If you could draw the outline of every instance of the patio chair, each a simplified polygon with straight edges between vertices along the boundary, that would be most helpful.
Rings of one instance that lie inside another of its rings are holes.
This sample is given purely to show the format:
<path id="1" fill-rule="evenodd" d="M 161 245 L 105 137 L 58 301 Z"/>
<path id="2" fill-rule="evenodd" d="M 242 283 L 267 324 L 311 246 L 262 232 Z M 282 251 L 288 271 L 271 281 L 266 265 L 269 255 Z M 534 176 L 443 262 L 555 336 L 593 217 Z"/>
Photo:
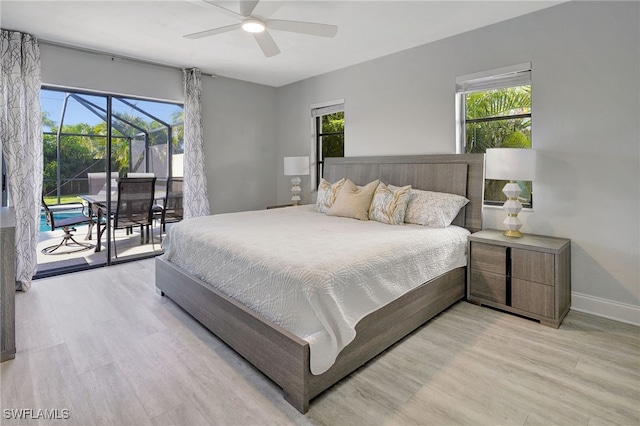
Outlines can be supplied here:
<path id="1" fill-rule="evenodd" d="M 183 178 L 168 178 L 167 183 L 164 204 L 161 216 L 161 233 L 166 230 L 166 223 L 180 222 L 183 218 Z"/>
<path id="2" fill-rule="evenodd" d="M 132 178 L 155 177 L 155 173 L 151 172 L 128 172 L 127 175 L 128 178 Z M 152 208 L 153 215 L 155 219 L 159 218 L 162 210 L 162 206 L 155 204 L 155 199 Z M 159 180 L 156 180 L 156 187 L 155 191 L 157 194 L 157 189 Z"/>
<path id="3" fill-rule="evenodd" d="M 106 172 L 97 172 L 95 173 L 87 173 L 89 188 L 89 194 L 97 194 L 106 192 Z M 119 176 L 118 172 L 111 172 L 111 188 L 112 192 L 116 191 L 117 187 L 117 180 Z"/>
<path id="4" fill-rule="evenodd" d="M 141 244 L 145 242 L 145 229 L 146 227 L 147 238 L 150 231 L 151 235 L 151 241 L 155 252 L 152 223 L 153 214 L 152 210 L 154 199 L 154 189 L 156 177 L 150 177 L 148 178 L 121 178 L 118 182 L 118 193 L 116 209 L 113 215 L 112 238 L 113 238 L 115 258 L 117 255 L 115 236 L 116 229 L 130 229 L 139 226 L 141 234 Z"/>
<path id="5" fill-rule="evenodd" d="M 83 225 L 93 225 L 93 220 L 84 214 L 84 207 L 82 203 L 67 203 L 59 205 L 64 206 L 69 209 L 77 209 L 82 208 L 82 213 L 63 218 L 56 220 L 55 214 L 46 203 L 42 196 L 42 205 L 44 209 L 47 224 L 51 227 L 51 232 L 61 228 L 64 232 L 63 239 L 59 244 L 50 246 L 40 250 L 44 255 L 59 254 L 68 254 L 87 250 L 95 247 L 95 245 L 88 243 L 81 243 L 75 240 L 71 232 L 75 230 L 74 226 Z M 62 246 L 68 247 L 72 245 L 76 246 L 76 249 L 62 251 L 55 253 Z"/>

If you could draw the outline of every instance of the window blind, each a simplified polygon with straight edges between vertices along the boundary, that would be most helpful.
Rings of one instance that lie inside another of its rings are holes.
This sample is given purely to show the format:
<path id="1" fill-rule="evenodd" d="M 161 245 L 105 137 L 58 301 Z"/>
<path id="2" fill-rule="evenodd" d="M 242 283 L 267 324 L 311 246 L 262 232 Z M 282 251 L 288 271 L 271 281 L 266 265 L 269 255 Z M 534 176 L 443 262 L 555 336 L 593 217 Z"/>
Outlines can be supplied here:
<path id="1" fill-rule="evenodd" d="M 344 103 L 337 103 L 339 104 L 334 104 L 326 106 L 318 107 L 311 109 L 311 116 L 315 118 L 315 117 L 319 117 L 324 115 L 331 114 L 338 112 L 344 111 Z"/>
<path id="2" fill-rule="evenodd" d="M 456 91 L 466 93 L 526 85 L 531 85 L 531 65 L 528 63 L 505 68 L 497 69 L 459 77 L 456 78 Z"/>

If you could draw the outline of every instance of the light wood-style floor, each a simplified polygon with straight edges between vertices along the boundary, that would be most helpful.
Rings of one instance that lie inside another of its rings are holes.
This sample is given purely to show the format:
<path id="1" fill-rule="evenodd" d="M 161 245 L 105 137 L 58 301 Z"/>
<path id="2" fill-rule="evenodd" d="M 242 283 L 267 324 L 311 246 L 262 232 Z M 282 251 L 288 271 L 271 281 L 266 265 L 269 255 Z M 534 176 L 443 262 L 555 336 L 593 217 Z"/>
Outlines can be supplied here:
<path id="1" fill-rule="evenodd" d="M 640 425 L 640 328 L 571 311 L 558 331 L 525 319 L 462 302 L 454 306 L 314 400 L 306 417 L 300 414 L 284 401 L 278 388 L 166 298 L 154 292 L 154 260 L 149 260 L 35 281 L 29 293 L 17 293 L 17 359 L 1 363 L 1 424 L 114 425 L 253 425 L 272 424 L 319 425 L 434 425 L 457 424 L 485 425 Z M 70 420 L 7 421 L 5 409 L 69 410 Z"/>

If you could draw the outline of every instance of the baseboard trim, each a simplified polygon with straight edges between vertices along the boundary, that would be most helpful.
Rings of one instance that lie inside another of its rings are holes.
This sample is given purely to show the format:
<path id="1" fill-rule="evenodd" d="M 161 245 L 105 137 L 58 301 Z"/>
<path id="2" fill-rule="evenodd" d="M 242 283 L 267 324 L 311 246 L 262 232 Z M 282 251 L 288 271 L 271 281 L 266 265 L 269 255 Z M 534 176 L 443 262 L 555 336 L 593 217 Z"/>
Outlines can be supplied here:
<path id="1" fill-rule="evenodd" d="M 587 313 L 606 318 L 626 323 L 640 326 L 640 307 L 584 294 L 572 292 L 571 309 L 577 311 Z"/>

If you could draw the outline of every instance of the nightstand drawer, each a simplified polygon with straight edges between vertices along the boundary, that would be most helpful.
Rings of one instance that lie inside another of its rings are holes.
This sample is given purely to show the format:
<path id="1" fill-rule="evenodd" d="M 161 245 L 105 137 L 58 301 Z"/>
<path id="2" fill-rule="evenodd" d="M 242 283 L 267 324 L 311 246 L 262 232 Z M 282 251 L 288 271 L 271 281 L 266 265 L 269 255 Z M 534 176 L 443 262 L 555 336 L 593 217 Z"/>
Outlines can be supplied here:
<path id="1" fill-rule="evenodd" d="M 472 253 L 470 264 L 471 268 L 474 269 L 491 272 L 504 275 L 506 274 L 506 247 L 482 243 L 476 242 L 471 242 L 471 249 Z"/>
<path id="2" fill-rule="evenodd" d="M 512 279 L 512 285 L 511 306 L 518 309 L 547 317 L 554 318 L 554 287 L 546 285 L 518 279 Z"/>
<path id="3" fill-rule="evenodd" d="M 470 288 L 470 294 L 472 295 L 503 304 L 506 304 L 506 276 L 485 271 L 478 270 L 471 268 L 471 280 L 473 284 Z"/>
<path id="4" fill-rule="evenodd" d="M 554 286 L 555 262 L 555 255 L 551 253 L 546 253 L 534 251 L 513 248 L 511 253 L 512 265 L 512 277 L 528 281 Z"/>

